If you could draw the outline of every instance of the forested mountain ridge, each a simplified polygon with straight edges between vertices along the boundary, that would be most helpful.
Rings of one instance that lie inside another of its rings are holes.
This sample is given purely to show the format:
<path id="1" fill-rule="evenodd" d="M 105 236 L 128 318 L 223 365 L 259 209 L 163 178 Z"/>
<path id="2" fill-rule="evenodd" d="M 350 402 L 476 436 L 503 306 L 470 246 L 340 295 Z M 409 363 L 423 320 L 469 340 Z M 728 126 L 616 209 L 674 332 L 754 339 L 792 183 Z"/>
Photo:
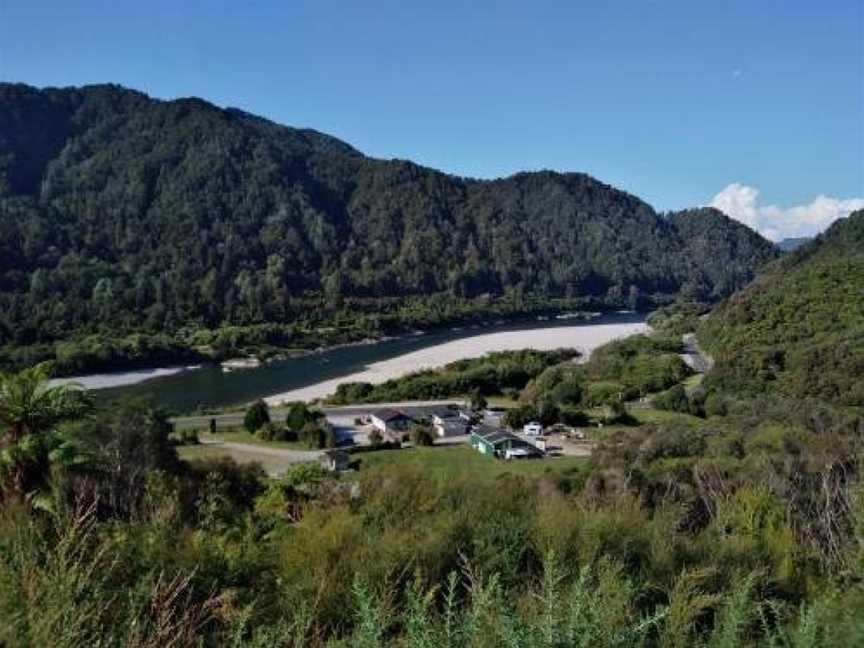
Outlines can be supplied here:
<path id="1" fill-rule="evenodd" d="M 196 98 L 162 102 L 114 85 L 40 90 L 24 85 L 0 84 L 0 348 L 37 348 L 39 357 L 55 342 L 88 335 L 185 334 L 178 346 L 214 343 L 211 335 L 189 340 L 189 331 L 295 323 L 309 319 L 328 324 L 326 313 L 360 313 L 362 325 L 375 334 L 381 314 L 399 322 L 408 303 L 413 314 L 472 307 L 475 301 L 506 300 L 509 313 L 553 299 L 594 308 L 647 307 L 681 297 L 709 301 L 724 297 L 750 280 L 755 270 L 778 254 L 767 240 L 715 210 L 701 209 L 663 216 L 638 199 L 582 174 L 524 173 L 491 182 L 459 178 L 403 161 L 370 159 L 339 140 L 317 132 L 281 126 L 235 109 L 221 109 Z M 292 343 L 298 331 L 282 329 L 267 342 Z"/>
<path id="2" fill-rule="evenodd" d="M 716 357 L 717 363 L 706 384 L 722 390 L 755 394 L 770 391 L 798 398 L 811 397 L 841 405 L 864 406 L 864 211 L 859 211 L 834 223 L 826 232 L 775 262 L 748 287 L 716 308 L 700 326 L 699 339 Z"/>

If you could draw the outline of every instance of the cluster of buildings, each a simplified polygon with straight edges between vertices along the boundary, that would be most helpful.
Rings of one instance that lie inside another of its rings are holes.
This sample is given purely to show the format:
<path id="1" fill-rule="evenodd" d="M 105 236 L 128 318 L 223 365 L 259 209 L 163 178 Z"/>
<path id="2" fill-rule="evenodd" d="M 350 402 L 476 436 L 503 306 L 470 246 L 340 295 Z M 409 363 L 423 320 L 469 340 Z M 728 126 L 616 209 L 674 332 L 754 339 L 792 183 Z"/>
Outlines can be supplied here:
<path id="1" fill-rule="evenodd" d="M 493 408 L 479 412 L 462 408 L 442 406 L 430 408 L 416 407 L 404 410 L 388 409 L 373 410 L 368 416 L 368 422 L 379 431 L 386 440 L 402 440 L 413 423 L 419 421 L 429 422 L 439 438 L 468 436 L 470 445 L 480 452 L 491 457 L 506 459 L 538 458 L 544 456 L 545 450 L 543 441 L 533 443 L 503 428 L 503 410 Z M 538 437 L 544 432 L 539 423 L 529 423 L 522 432 L 526 435 Z"/>
<path id="2" fill-rule="evenodd" d="M 380 409 L 372 411 L 367 418 L 372 426 L 379 430 L 384 438 L 399 439 L 407 432 L 412 423 L 425 420 L 430 422 L 438 437 L 449 437 L 462 436 L 468 434 L 471 426 L 477 419 L 477 415 L 470 410 L 443 406 L 433 408 L 414 407 L 407 411 L 391 409 Z"/>

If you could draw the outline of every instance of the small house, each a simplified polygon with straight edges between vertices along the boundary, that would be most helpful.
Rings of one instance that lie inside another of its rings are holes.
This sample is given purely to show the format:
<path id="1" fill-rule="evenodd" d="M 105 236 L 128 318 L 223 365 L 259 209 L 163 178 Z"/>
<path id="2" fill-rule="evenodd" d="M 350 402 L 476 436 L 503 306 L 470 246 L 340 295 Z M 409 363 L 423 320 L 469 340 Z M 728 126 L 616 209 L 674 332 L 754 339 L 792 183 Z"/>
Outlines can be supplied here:
<path id="1" fill-rule="evenodd" d="M 472 431 L 470 438 L 470 445 L 482 453 L 490 456 L 500 458 L 521 458 L 531 456 L 542 456 L 542 452 L 535 446 L 509 432 L 485 426 L 479 426 Z"/>
<path id="2" fill-rule="evenodd" d="M 383 434 L 399 432 L 407 430 L 412 421 L 412 418 L 397 410 L 387 409 L 379 409 L 370 413 L 369 418 L 371 424 Z"/>
<path id="3" fill-rule="evenodd" d="M 446 419 L 440 422 L 432 423 L 438 437 L 445 437 L 462 436 L 468 433 L 468 424 L 463 420 L 457 417 L 454 419 Z"/>
<path id="4" fill-rule="evenodd" d="M 430 415 L 433 425 L 443 425 L 448 422 L 452 422 L 459 419 L 459 414 L 458 410 L 444 407 L 446 408 L 437 408 L 431 411 Z"/>
<path id="5" fill-rule="evenodd" d="M 349 469 L 350 465 L 350 455 L 346 450 L 332 449 L 324 452 L 321 456 L 319 460 L 321 467 L 326 470 L 332 472 L 343 471 Z"/>

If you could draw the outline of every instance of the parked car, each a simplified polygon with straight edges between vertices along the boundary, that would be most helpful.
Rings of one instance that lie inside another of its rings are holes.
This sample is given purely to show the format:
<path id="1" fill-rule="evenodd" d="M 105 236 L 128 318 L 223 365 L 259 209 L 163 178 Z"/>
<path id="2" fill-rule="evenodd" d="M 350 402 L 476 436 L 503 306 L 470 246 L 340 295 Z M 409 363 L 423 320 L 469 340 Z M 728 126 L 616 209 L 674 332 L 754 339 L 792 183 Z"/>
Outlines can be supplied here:
<path id="1" fill-rule="evenodd" d="M 504 453 L 504 459 L 508 461 L 512 460 L 535 459 L 541 458 L 544 454 L 538 449 L 525 446 L 508 448 Z"/>
<path id="2" fill-rule="evenodd" d="M 543 426 L 538 422 L 532 422 L 534 421 L 528 423 L 523 426 L 523 434 L 531 436 L 539 436 L 543 434 Z"/>

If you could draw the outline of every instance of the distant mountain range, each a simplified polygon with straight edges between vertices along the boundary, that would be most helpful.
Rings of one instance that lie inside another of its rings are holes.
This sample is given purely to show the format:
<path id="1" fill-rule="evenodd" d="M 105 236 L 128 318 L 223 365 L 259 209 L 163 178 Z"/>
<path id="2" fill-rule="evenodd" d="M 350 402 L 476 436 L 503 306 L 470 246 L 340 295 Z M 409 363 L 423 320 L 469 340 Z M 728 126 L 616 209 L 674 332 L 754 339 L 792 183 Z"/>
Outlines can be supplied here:
<path id="1" fill-rule="evenodd" d="M 724 391 L 754 394 L 771 391 L 798 398 L 813 397 L 838 404 L 864 406 L 864 211 L 859 211 L 834 223 L 826 232 L 789 253 L 769 267 L 750 285 L 717 307 L 700 327 L 699 339 L 718 360 L 709 381 Z"/>
<path id="2" fill-rule="evenodd" d="M 785 252 L 789 252 L 794 250 L 806 243 L 812 240 L 812 237 L 792 237 L 783 239 L 776 244 L 779 249 Z"/>
<path id="3" fill-rule="evenodd" d="M 285 127 L 235 109 L 221 109 L 197 98 L 162 102 L 114 85 L 43 90 L 19 84 L 0 84 L 0 347 L 39 347 L 40 358 L 54 342 L 95 334 L 109 337 L 133 333 L 183 335 L 182 345 L 209 343 L 207 336 L 194 339 L 193 331 L 292 323 L 312 319 L 341 327 L 388 312 L 411 318 L 449 304 L 507 301 L 515 308 L 556 298 L 593 308 L 645 308 L 679 298 L 714 301 L 749 283 L 757 269 L 779 255 L 775 245 L 715 209 L 696 209 L 662 215 L 637 198 L 580 173 L 535 172 L 486 181 L 456 177 L 406 161 L 372 159 L 333 137 L 311 130 Z"/>

